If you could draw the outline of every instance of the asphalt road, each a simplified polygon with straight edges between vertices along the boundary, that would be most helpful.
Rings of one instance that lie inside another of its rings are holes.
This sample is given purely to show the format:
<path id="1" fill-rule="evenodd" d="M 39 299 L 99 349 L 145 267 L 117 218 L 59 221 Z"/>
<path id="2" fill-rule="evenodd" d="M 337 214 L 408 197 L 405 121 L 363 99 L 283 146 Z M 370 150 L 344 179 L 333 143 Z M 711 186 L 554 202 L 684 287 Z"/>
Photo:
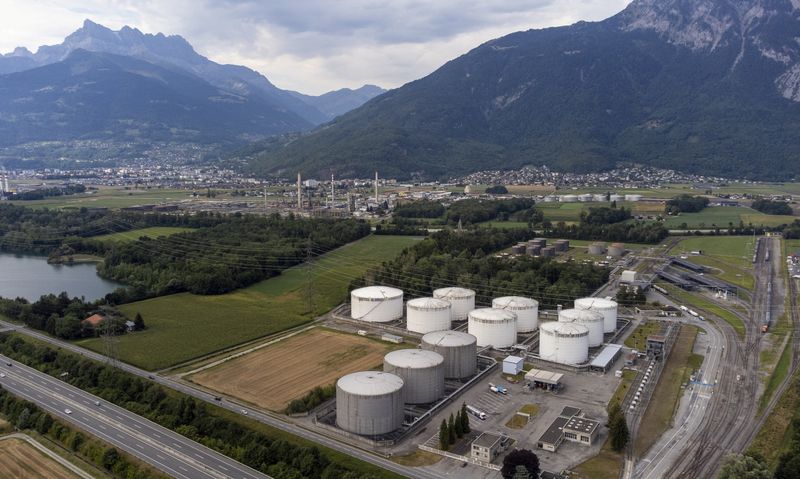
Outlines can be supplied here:
<path id="1" fill-rule="evenodd" d="M 34 403 L 55 416 L 118 448 L 135 456 L 175 478 L 200 479 L 238 478 L 245 479 L 268 479 L 270 477 L 128 411 L 57 379 L 0 355 L 0 370 L 6 377 L 0 377 L 2 387 L 15 395 Z"/>
<path id="2" fill-rule="evenodd" d="M 406 467 L 374 454 L 370 452 L 283 420 L 257 409 L 223 400 L 217 400 L 215 395 L 182 382 L 158 375 L 124 363 L 118 362 L 117 367 L 127 372 L 150 380 L 193 397 L 216 405 L 263 423 L 356 458 L 408 478 L 417 479 L 440 479 L 446 477 L 438 473 L 417 468 Z M 102 355 L 20 325 L 0 321 L 0 328 L 12 329 L 18 332 L 35 338 L 60 348 L 74 352 L 88 358 L 102 362 L 106 362 L 107 358 Z"/>

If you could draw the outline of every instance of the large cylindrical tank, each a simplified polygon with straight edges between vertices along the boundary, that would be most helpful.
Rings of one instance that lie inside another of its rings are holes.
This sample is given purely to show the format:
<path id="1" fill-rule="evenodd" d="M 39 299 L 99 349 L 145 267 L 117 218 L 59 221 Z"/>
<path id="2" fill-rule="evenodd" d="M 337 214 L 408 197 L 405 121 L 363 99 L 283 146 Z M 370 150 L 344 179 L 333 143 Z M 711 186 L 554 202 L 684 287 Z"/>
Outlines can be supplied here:
<path id="1" fill-rule="evenodd" d="M 515 313 L 511 311 L 489 308 L 482 308 L 471 311 L 469 314 L 468 332 L 477 338 L 477 345 L 481 347 L 490 346 L 497 348 L 507 348 L 512 346 L 516 343 L 517 321 L 517 317 Z"/>
<path id="2" fill-rule="evenodd" d="M 622 243 L 612 243 L 608 249 L 608 255 L 615 257 L 620 257 L 624 255 L 625 251 L 625 245 Z"/>
<path id="3" fill-rule="evenodd" d="M 613 202 L 614 201 L 619 202 L 624 200 L 624 196 L 622 195 L 616 194 L 612 194 L 609 196 L 609 200 Z"/>
<path id="4" fill-rule="evenodd" d="M 556 202 L 558 201 L 558 197 L 554 195 L 549 195 L 544 197 L 544 202 L 549 203 Z"/>
<path id="5" fill-rule="evenodd" d="M 606 252 L 606 244 L 601 242 L 596 242 L 589 245 L 588 250 L 589 254 L 594 255 L 604 255 Z"/>
<path id="6" fill-rule="evenodd" d="M 437 299 L 442 299 L 451 303 L 451 319 L 455 321 L 461 321 L 466 320 L 469 312 L 475 309 L 475 291 L 468 289 L 456 287 L 439 288 L 433 291 L 433 297 Z"/>
<path id="7" fill-rule="evenodd" d="M 543 238 L 539 237 L 541 238 L 533 238 L 535 239 L 529 241 L 529 243 L 543 247 L 547 246 L 547 238 Z"/>
<path id="8" fill-rule="evenodd" d="M 604 340 L 604 316 L 600 313 L 596 311 L 584 309 L 565 309 L 558 313 L 558 322 L 582 324 L 589 330 L 588 343 L 589 347 L 594 347 L 602 345 Z"/>
<path id="9" fill-rule="evenodd" d="M 526 254 L 529 256 L 539 256 L 541 252 L 542 247 L 538 245 L 528 245 L 526 248 Z"/>
<path id="10" fill-rule="evenodd" d="M 410 404 L 426 404 L 434 402 L 444 396 L 445 365 L 443 356 L 433 351 L 417 349 L 403 349 L 388 353 L 384 358 L 384 372 L 394 374 L 403 380 L 403 394 L 404 402 Z"/>
<path id="11" fill-rule="evenodd" d="M 398 289 L 384 286 L 370 286 L 351 291 L 351 319 L 360 320 L 370 322 L 387 322 L 402 318 L 403 314 L 403 291 Z"/>
<path id="12" fill-rule="evenodd" d="M 642 199 L 642 195 L 638 194 L 626 194 L 625 197 L 625 201 L 630 202 L 637 202 L 641 200 Z"/>
<path id="13" fill-rule="evenodd" d="M 580 324 L 553 321 L 540 324 L 540 358 L 563 364 L 582 364 L 588 360 L 588 328 Z"/>
<path id="14" fill-rule="evenodd" d="M 513 254 L 521 255 L 526 253 L 526 244 L 522 243 L 524 244 L 518 244 L 513 246 L 512 249 Z"/>
<path id="15" fill-rule="evenodd" d="M 451 325 L 451 305 L 448 301 L 434 298 L 415 298 L 406 303 L 407 330 L 410 331 L 425 334 L 430 332 L 450 329 Z"/>
<path id="16" fill-rule="evenodd" d="M 559 252 L 565 252 L 569 250 L 569 240 L 559 239 L 561 240 L 557 240 L 553 243 L 553 247 Z"/>
<path id="17" fill-rule="evenodd" d="M 608 200 L 608 196 L 605 194 L 594 194 L 593 197 L 594 201 L 597 202 L 604 202 Z"/>
<path id="18" fill-rule="evenodd" d="M 555 247 L 551 246 L 549 246 L 541 249 L 540 254 L 541 257 L 547 258 L 551 258 L 556 256 L 556 251 Z"/>
<path id="19" fill-rule="evenodd" d="M 564 195 L 560 197 L 560 201 L 564 203 L 574 203 L 578 201 L 578 197 L 577 195 L 573 195 L 569 194 L 571 195 Z"/>
<path id="20" fill-rule="evenodd" d="M 474 376 L 477 371 L 477 338 L 470 334 L 457 331 L 439 331 L 426 334 L 422 338 L 421 345 L 422 349 L 436 352 L 444 358 L 445 377 L 459 379 Z"/>
<path id="21" fill-rule="evenodd" d="M 495 298 L 492 302 L 493 309 L 500 309 L 514 312 L 517 316 L 517 333 L 527 333 L 535 331 L 538 327 L 539 318 L 538 313 L 539 303 L 535 300 L 530 298 L 514 296 Z"/>
<path id="22" fill-rule="evenodd" d="M 614 301 L 601 298 L 596 298 L 588 297 L 575 300 L 574 305 L 575 309 L 587 309 L 596 311 L 600 313 L 604 316 L 604 332 L 609 333 L 616 332 L 617 324 L 618 304 Z"/>
<path id="23" fill-rule="evenodd" d="M 592 194 L 582 194 L 578 196 L 579 201 L 582 202 L 591 202 L 593 199 L 594 198 Z"/>
<path id="24" fill-rule="evenodd" d="M 400 377 L 386 372 L 367 371 L 353 373 L 345 376 L 337 381 L 336 392 L 336 425 L 346 431 L 357 434 L 371 436 L 386 434 L 396 430 L 402 426 L 404 418 L 403 381 Z"/>

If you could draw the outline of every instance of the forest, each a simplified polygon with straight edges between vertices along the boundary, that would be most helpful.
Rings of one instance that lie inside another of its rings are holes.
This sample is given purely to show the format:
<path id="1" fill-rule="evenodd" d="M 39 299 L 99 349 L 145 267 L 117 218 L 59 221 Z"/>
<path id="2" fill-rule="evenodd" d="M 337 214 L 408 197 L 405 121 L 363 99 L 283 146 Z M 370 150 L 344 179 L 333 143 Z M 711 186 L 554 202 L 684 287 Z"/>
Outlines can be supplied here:
<path id="1" fill-rule="evenodd" d="M 447 209 L 446 218 L 447 223 L 454 226 L 460 222 L 465 226 L 495 219 L 505 220 L 515 213 L 533 208 L 535 203 L 533 199 L 525 198 L 512 198 L 514 199 L 496 200 L 469 199 L 455 202 Z"/>
<path id="2" fill-rule="evenodd" d="M 666 202 L 665 209 L 666 213 L 674 215 L 681 213 L 693 213 L 700 212 L 708 206 L 709 202 L 708 198 L 690 195 L 686 194 L 682 194 Z"/>
<path id="3" fill-rule="evenodd" d="M 792 215 L 793 211 L 790 205 L 783 201 L 775 201 L 764 199 L 757 199 L 752 203 L 752 208 L 763 213 L 773 215 Z"/>
<path id="4" fill-rule="evenodd" d="M 159 385 L 110 366 L 44 345 L 35 344 L 13 335 L 0 334 L 0 353 L 54 376 L 67 372 L 65 380 L 71 384 L 131 411 L 273 477 L 296 479 L 310 478 L 331 479 L 364 479 L 381 477 L 382 473 L 376 468 L 348 458 L 346 464 L 341 456 L 334 457 L 329 453 L 288 436 L 278 439 L 250 425 L 247 420 L 233 420 L 220 409 Z"/>
<path id="5" fill-rule="evenodd" d="M 531 297 L 540 301 L 541 307 L 554 308 L 557 304 L 590 294 L 608 279 L 608 271 L 603 268 L 571 262 L 561 263 L 546 259 L 523 257 L 512 259 L 494 257 L 493 253 L 520 241 L 530 239 L 527 230 L 496 230 L 486 229 L 473 232 L 467 235 L 445 230 L 433 234 L 396 258 L 371 272 L 362 280 L 355 282 L 354 287 L 366 284 L 385 284 L 400 288 L 415 296 L 430 296 L 434 289 L 456 285 L 476 290 L 476 303 L 483 305 L 491 304 L 492 297 L 515 295 Z"/>

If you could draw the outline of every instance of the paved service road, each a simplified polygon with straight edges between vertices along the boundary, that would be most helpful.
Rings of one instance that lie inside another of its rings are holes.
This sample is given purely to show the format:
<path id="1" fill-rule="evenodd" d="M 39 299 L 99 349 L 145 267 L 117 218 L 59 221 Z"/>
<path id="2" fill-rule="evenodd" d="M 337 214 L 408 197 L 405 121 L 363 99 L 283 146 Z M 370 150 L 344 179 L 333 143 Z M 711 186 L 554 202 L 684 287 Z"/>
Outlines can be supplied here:
<path id="1" fill-rule="evenodd" d="M 183 479 L 221 479 L 225 478 L 258 479 L 270 479 L 268 476 L 139 416 L 50 376 L 1 356 L 0 370 L 6 375 L 0 379 L 2 387 L 13 394 L 36 404 L 53 415 L 71 423 L 90 434 L 112 445 L 137 457 L 173 477 Z"/>
<path id="2" fill-rule="evenodd" d="M 124 371 L 150 380 L 193 397 L 219 406 L 239 414 L 247 413 L 247 417 L 337 451 L 403 476 L 414 479 L 440 479 L 446 477 L 436 472 L 416 468 L 406 467 L 374 454 L 370 452 L 288 422 L 257 409 L 223 400 L 217 402 L 215 395 L 182 382 L 158 375 L 121 362 L 116 366 Z M 0 328 L 7 328 L 69 351 L 100 362 L 106 362 L 107 358 L 102 355 L 20 325 L 0 321 Z"/>

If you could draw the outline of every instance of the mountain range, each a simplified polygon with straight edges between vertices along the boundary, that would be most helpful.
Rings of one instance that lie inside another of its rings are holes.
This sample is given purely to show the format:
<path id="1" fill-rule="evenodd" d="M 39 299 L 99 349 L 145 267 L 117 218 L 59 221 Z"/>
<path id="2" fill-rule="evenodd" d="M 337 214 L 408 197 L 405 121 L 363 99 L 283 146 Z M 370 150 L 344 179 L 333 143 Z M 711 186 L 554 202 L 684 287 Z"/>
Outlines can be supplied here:
<path id="1" fill-rule="evenodd" d="M 610 168 L 621 161 L 652 165 L 697 173 L 761 179 L 786 179 L 800 175 L 800 41 L 800 0 L 635 0 L 619 14 L 600 22 L 580 22 L 570 26 L 518 32 L 486 43 L 449 62 L 430 75 L 379 96 L 307 134 L 263 152 L 251 166 L 255 172 L 285 174 L 301 171 L 307 176 L 367 176 L 376 170 L 385 176 L 447 177 L 478 170 L 515 168 L 527 165 L 547 165 L 558 170 L 593 171 Z"/>
<path id="2" fill-rule="evenodd" d="M 380 87 L 366 86 L 356 90 L 343 89 L 320 96 L 310 96 L 278 88 L 260 73 L 243 66 L 218 64 L 201 55 L 182 37 L 146 34 L 127 26 L 116 32 L 86 19 L 82 27 L 67 37 L 62 44 L 41 47 L 34 53 L 22 47 L 0 57 L 0 146 L 32 141 L 94 138 L 222 141 L 265 137 L 270 135 L 308 130 L 341 114 L 384 92 Z"/>

